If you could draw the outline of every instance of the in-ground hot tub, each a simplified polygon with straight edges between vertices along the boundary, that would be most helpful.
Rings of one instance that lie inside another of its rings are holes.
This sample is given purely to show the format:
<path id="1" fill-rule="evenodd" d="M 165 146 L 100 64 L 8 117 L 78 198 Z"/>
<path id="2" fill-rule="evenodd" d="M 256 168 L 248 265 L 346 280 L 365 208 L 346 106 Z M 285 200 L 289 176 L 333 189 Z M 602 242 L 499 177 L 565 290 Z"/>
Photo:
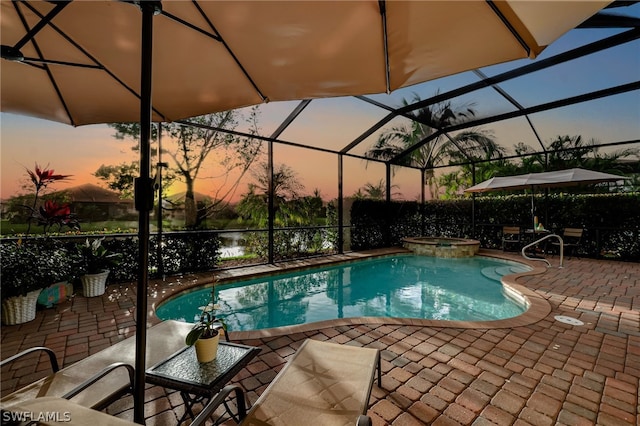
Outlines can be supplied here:
<path id="1" fill-rule="evenodd" d="M 473 257 L 479 252 L 480 243 L 478 240 L 443 237 L 416 237 L 412 238 L 407 238 L 403 239 L 403 246 L 417 254 L 435 257 L 452 258 Z"/>

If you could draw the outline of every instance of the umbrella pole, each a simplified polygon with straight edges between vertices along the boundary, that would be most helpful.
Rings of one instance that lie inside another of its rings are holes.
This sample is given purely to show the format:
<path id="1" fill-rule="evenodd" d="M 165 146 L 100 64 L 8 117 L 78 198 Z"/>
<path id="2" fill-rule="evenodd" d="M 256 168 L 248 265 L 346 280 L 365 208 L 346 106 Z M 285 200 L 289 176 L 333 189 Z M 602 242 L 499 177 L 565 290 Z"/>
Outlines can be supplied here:
<path id="1" fill-rule="evenodd" d="M 139 213 L 138 237 L 139 243 L 138 276 L 136 300 L 136 343 L 134 389 L 133 395 L 134 403 L 134 422 L 144 425 L 145 376 L 147 312 L 147 295 L 150 224 L 150 212 L 153 207 L 153 181 L 150 177 L 150 145 L 152 110 L 151 90 L 152 86 L 152 58 L 153 18 L 155 13 L 161 7 L 159 2 L 140 2 L 140 7 L 142 11 L 142 19 L 140 115 L 140 177 L 135 180 L 135 206 Z"/>
<path id="2" fill-rule="evenodd" d="M 472 206 L 471 217 L 472 227 L 471 234 L 472 238 L 476 239 L 476 194 L 474 191 L 472 194 Z M 476 185 L 476 172 L 475 163 L 472 163 L 472 186 Z M 424 205 L 424 198 L 423 203 Z"/>
<path id="3" fill-rule="evenodd" d="M 534 195 L 534 188 L 532 185 L 531 190 L 531 216 L 532 224 L 533 236 L 535 240 L 535 231 L 536 227 L 535 220 L 535 211 L 534 202 L 535 204 Z"/>
<path id="4" fill-rule="evenodd" d="M 420 202 L 420 206 L 421 227 L 420 236 L 425 236 L 426 229 L 425 214 L 425 208 L 426 210 L 425 201 L 425 189 L 426 175 L 426 171 L 423 167 L 420 171 L 421 175 L 420 188 L 421 186 Z"/>
<path id="5" fill-rule="evenodd" d="M 163 222 L 162 191 L 162 169 L 166 164 L 161 162 L 161 149 L 162 127 L 162 123 L 158 122 L 158 138 L 157 155 L 156 176 L 155 183 L 158 194 L 157 217 L 157 237 L 156 250 L 158 270 L 158 275 L 165 279 L 163 259 L 162 256 L 162 244 Z"/>

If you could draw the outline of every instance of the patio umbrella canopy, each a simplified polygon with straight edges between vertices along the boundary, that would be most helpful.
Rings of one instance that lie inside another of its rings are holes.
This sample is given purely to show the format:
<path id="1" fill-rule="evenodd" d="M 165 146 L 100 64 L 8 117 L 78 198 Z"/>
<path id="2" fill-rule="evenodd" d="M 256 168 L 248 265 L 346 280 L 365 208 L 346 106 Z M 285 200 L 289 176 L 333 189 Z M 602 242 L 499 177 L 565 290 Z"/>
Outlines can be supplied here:
<path id="1" fill-rule="evenodd" d="M 163 1 L 161 14 L 154 19 L 153 100 L 153 120 L 166 122 L 265 102 L 380 93 L 480 67 L 538 55 L 548 44 L 604 7 L 610 1 L 542 1 L 538 2 L 506 1 L 371 1 L 199 1 Z M 141 29 L 140 11 L 129 2 L 77 1 L 65 7 L 46 2 L 13 2 L 2 0 L 1 36 L 3 57 L 24 60 L 2 63 L 2 110 L 78 125 L 96 123 L 139 121 Z M 38 29 L 37 24 L 57 7 L 61 8 L 48 24 Z M 35 36 L 23 39 L 30 30 Z"/>
<path id="2" fill-rule="evenodd" d="M 139 121 L 141 125 L 140 146 L 140 176 L 136 183 L 136 206 L 140 212 L 139 227 L 140 268 L 138 281 L 136 374 L 134 420 L 143 423 L 145 352 L 146 344 L 149 214 L 153 202 L 149 147 L 151 121 L 171 121 L 265 102 L 380 93 L 480 67 L 527 57 L 534 58 L 550 43 L 606 6 L 610 1 L 533 2 L 511 1 L 297 1 L 152 1 L 128 2 L 87 1 L 63 2 L 1 0 L 0 38 L 2 43 L 1 110 L 67 123 L 76 126 L 85 124 Z"/>
<path id="3" fill-rule="evenodd" d="M 535 228 L 535 216 L 534 193 L 536 188 L 547 188 L 564 187 L 593 184 L 607 182 L 614 182 L 627 179 L 626 177 L 617 175 L 577 168 L 571 169 L 538 173 L 534 173 L 504 177 L 494 177 L 471 187 L 467 189 L 463 192 L 476 193 L 506 190 L 514 190 L 531 189 L 531 212 L 533 225 Z"/>
<path id="4" fill-rule="evenodd" d="M 592 184 L 606 182 L 614 182 L 626 179 L 627 177 L 578 168 L 564 170 L 503 177 L 494 177 L 483 182 L 466 189 L 465 192 L 485 192 L 503 190 L 517 190 L 521 189 L 562 187 Z"/>

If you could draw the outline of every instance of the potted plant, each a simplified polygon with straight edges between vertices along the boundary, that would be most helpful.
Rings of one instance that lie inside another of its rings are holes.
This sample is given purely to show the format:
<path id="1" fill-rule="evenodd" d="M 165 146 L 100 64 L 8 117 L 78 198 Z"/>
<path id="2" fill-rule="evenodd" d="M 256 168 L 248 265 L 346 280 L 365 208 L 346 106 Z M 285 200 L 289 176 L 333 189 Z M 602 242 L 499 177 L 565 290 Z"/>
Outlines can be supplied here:
<path id="1" fill-rule="evenodd" d="M 198 361 L 202 363 L 211 361 L 216 359 L 219 341 L 219 331 L 221 328 L 226 331 L 226 325 L 223 320 L 215 316 L 215 311 L 218 307 L 215 302 L 215 284 L 211 292 L 211 301 L 205 306 L 200 307 L 201 312 L 199 321 L 195 323 L 192 329 L 187 335 L 184 342 L 189 346 L 195 345 L 196 354 Z"/>
<path id="2" fill-rule="evenodd" d="M 7 325 L 21 324 L 33 320 L 36 314 L 36 306 L 38 297 L 42 289 L 55 282 L 65 279 L 70 268 L 65 249 L 55 244 L 50 245 L 41 239 L 25 242 L 21 241 L 2 243 L 0 247 L 0 255 L 2 275 L 1 286 L 2 310 L 2 322 Z"/>
<path id="3" fill-rule="evenodd" d="M 102 295 L 105 291 L 106 281 L 110 271 L 109 268 L 118 265 L 121 257 L 121 253 L 110 253 L 102 244 L 104 237 L 91 241 L 88 239 L 82 244 L 78 246 L 80 253 L 80 269 L 83 274 L 80 278 L 82 282 L 84 297 L 94 297 Z"/>

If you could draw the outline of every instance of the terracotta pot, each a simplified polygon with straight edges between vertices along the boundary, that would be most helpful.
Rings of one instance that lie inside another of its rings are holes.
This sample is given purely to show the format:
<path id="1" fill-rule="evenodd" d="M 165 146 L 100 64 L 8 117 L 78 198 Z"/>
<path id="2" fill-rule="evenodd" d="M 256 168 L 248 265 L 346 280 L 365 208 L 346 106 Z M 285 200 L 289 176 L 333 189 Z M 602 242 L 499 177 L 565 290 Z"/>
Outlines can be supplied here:
<path id="1" fill-rule="evenodd" d="M 195 345 L 196 355 L 199 363 L 203 363 L 212 361 L 216 358 L 218 349 L 219 341 L 219 333 L 213 337 L 209 338 L 201 338 L 196 341 Z"/>

